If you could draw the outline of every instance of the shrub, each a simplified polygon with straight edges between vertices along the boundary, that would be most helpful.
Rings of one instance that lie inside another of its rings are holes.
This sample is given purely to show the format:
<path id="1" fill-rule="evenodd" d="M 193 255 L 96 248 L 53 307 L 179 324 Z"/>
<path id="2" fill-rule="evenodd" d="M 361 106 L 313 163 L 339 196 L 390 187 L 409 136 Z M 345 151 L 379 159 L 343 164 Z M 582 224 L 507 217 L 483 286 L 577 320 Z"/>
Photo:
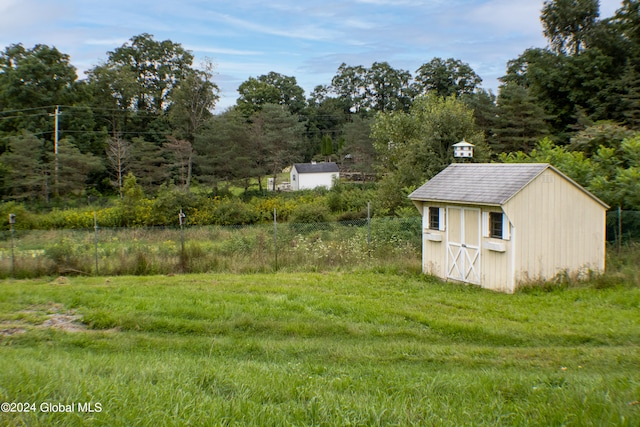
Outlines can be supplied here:
<path id="1" fill-rule="evenodd" d="M 30 214 L 23 205 L 13 202 L 8 202 L 0 204 L 0 230 L 9 230 L 10 226 L 8 220 L 8 214 L 15 214 L 16 218 L 15 229 L 32 229 L 37 228 L 37 218 Z"/>
<path id="2" fill-rule="evenodd" d="M 331 221 L 331 215 L 327 206 L 318 204 L 303 204 L 297 206 L 293 211 L 290 217 L 290 222 L 295 223 L 323 223 Z"/>
<path id="3" fill-rule="evenodd" d="M 225 198 L 220 203 L 217 208 L 215 223 L 219 225 L 243 225 L 256 223 L 258 219 L 258 215 L 251 205 L 243 203 L 241 200 Z"/>
<path id="4" fill-rule="evenodd" d="M 78 260 L 76 254 L 77 250 L 76 246 L 72 240 L 67 238 L 63 238 L 49 247 L 46 251 L 46 256 L 52 260 L 57 266 L 59 271 L 65 268 L 77 268 Z"/>

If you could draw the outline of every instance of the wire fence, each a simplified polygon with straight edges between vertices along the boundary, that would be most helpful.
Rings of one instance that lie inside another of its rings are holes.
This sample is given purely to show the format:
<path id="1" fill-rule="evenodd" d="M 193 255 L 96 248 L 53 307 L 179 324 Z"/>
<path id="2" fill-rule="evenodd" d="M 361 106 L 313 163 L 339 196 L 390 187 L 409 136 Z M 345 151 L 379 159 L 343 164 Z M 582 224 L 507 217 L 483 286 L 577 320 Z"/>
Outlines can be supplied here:
<path id="1" fill-rule="evenodd" d="M 0 277 L 25 278 L 65 274 L 100 275 L 132 275 L 222 272 L 267 272 L 279 270 L 294 271 L 321 271 L 331 269 L 352 270 L 362 268 L 420 268 L 421 217 L 403 218 L 377 218 L 327 223 L 277 223 L 242 226 L 190 226 L 151 228 L 103 228 L 67 230 L 25 230 L 5 231 L 0 234 Z"/>
<path id="2" fill-rule="evenodd" d="M 630 242 L 635 242 L 640 241 L 640 211 L 627 210 L 623 210 L 619 208 L 614 208 L 607 212 L 606 221 L 606 229 L 607 241 L 619 247 L 624 244 Z"/>
<path id="3" fill-rule="evenodd" d="M 135 275 L 222 272 L 245 273 L 250 272 L 350 270 L 368 268 L 420 270 L 421 259 L 421 217 L 372 218 L 328 223 L 277 223 L 242 226 L 188 226 L 145 228 L 101 228 L 98 224 L 92 229 L 40 230 L 10 230 L 0 232 L 0 278 L 12 277 L 25 278 L 65 274 L 100 275 Z M 628 211 L 613 209 L 606 214 L 607 243 L 619 252 L 624 245 L 640 241 L 640 211 Z"/>

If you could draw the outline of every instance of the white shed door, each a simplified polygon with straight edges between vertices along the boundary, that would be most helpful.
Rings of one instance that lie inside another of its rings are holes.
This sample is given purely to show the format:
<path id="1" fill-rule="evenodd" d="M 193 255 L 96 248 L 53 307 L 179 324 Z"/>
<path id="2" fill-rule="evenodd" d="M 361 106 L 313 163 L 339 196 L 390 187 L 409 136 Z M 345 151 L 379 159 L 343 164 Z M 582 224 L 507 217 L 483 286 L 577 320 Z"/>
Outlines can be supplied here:
<path id="1" fill-rule="evenodd" d="M 447 207 L 447 214 L 448 221 L 447 234 L 447 277 L 453 279 L 467 283 L 480 284 L 480 269 L 481 215 L 480 209 L 470 208 Z"/>

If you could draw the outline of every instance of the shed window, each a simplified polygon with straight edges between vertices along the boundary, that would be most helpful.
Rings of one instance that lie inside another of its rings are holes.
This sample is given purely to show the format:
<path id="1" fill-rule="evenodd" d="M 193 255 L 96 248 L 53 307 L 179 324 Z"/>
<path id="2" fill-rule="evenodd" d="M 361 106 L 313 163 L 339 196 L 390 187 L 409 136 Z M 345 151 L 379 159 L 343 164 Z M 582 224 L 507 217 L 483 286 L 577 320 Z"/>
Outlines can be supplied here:
<path id="1" fill-rule="evenodd" d="M 440 208 L 436 207 L 429 207 L 429 228 L 433 230 L 439 230 L 440 228 Z"/>
<path id="2" fill-rule="evenodd" d="M 499 212 L 489 212 L 489 237 L 494 238 L 503 239 L 503 214 Z"/>

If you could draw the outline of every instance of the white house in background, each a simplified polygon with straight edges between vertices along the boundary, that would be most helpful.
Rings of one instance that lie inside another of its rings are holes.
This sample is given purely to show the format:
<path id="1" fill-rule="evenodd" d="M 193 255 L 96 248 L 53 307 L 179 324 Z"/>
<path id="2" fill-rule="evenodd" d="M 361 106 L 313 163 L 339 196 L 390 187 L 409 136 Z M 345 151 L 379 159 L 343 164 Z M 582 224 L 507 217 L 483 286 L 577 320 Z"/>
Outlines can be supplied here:
<path id="1" fill-rule="evenodd" d="M 332 188 L 334 181 L 339 178 L 339 170 L 336 162 L 324 162 L 322 163 L 298 163 L 293 165 L 290 172 L 290 187 L 292 191 L 311 189 L 321 187 Z"/>
<path id="2" fill-rule="evenodd" d="M 423 272 L 445 279 L 474 284 L 497 291 L 514 292 L 520 284 L 541 280 L 551 280 L 560 275 L 583 276 L 591 272 L 603 272 L 605 268 L 605 219 L 608 206 L 571 179 L 549 164 L 452 164 L 408 196 L 420 211 L 423 218 Z"/>

